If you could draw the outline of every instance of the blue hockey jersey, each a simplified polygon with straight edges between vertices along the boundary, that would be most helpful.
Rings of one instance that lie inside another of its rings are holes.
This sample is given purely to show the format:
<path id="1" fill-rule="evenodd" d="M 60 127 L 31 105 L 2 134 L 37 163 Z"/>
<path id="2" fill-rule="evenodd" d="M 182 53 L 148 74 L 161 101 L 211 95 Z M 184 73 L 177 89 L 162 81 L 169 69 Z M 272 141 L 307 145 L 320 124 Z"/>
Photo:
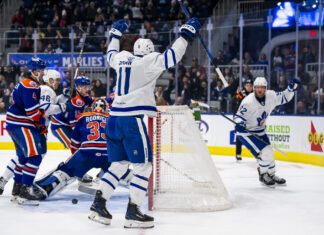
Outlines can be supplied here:
<path id="1" fill-rule="evenodd" d="M 52 116 L 51 120 L 54 128 L 54 130 L 56 126 L 58 129 L 61 125 L 74 127 L 77 120 L 77 117 L 83 112 L 86 107 L 91 106 L 92 102 L 93 102 L 94 98 L 87 96 L 88 97 L 83 97 L 77 93 L 72 99 L 67 102 L 67 106 L 71 106 L 71 110 L 68 111 L 70 112 L 65 112 L 57 114 Z"/>
<path id="2" fill-rule="evenodd" d="M 17 84 L 13 90 L 12 96 L 13 98 L 13 104 L 9 108 L 7 112 L 6 119 L 6 129 L 9 130 L 20 127 L 25 127 L 31 129 L 36 127 L 35 125 L 43 114 L 39 107 L 40 95 L 41 92 L 39 84 L 35 81 L 29 78 L 25 78 Z"/>
<path id="3" fill-rule="evenodd" d="M 91 150 L 96 151 L 102 154 L 106 154 L 107 150 L 107 145 L 106 141 L 105 128 L 107 120 L 109 115 L 105 113 L 90 112 L 86 112 L 81 114 L 78 118 L 74 129 L 71 138 L 71 143 L 70 147 L 73 154 L 77 149 L 87 150 Z"/>

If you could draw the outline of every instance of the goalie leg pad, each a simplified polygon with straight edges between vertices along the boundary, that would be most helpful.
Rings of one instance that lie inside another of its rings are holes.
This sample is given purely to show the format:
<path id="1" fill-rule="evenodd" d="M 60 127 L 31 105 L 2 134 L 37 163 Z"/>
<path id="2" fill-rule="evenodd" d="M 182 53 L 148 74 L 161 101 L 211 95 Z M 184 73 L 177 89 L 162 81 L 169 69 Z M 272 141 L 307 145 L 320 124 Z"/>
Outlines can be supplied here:
<path id="1" fill-rule="evenodd" d="M 143 163 L 133 164 L 133 174 L 134 174 L 130 184 L 130 196 L 131 202 L 139 206 L 142 204 L 145 198 L 146 193 L 148 185 L 148 181 L 150 174 L 151 176 L 152 168 L 152 163 L 150 162 L 146 162 L 148 163 Z"/>
<path id="2" fill-rule="evenodd" d="M 271 146 L 272 145 L 269 145 L 264 148 L 263 148 L 258 157 L 259 157 L 258 161 L 260 173 L 262 174 L 265 173 L 274 174 L 275 172 L 275 163 L 273 150 Z"/>
<path id="3" fill-rule="evenodd" d="M 120 179 L 125 173 L 128 169 L 129 163 L 128 161 L 122 161 L 118 162 L 113 162 L 106 173 L 103 176 L 100 182 L 100 189 L 103 193 L 103 197 L 107 200 L 110 198 L 118 183 Z"/>

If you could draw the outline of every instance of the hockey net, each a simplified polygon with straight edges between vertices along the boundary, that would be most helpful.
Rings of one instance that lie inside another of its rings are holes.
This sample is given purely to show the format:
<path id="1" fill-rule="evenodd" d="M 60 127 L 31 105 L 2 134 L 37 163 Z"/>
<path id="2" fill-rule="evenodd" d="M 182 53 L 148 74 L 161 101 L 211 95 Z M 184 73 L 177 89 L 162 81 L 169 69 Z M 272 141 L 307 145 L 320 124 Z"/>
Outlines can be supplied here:
<path id="1" fill-rule="evenodd" d="M 148 125 L 148 129 L 151 140 L 154 155 L 153 172 L 150 180 L 148 193 L 149 195 L 149 209 L 171 211 L 215 211 L 229 209 L 232 205 L 230 198 L 211 158 L 206 145 L 196 124 L 191 111 L 187 106 L 162 106 L 158 108 L 158 113 L 156 118 L 149 118 Z"/>

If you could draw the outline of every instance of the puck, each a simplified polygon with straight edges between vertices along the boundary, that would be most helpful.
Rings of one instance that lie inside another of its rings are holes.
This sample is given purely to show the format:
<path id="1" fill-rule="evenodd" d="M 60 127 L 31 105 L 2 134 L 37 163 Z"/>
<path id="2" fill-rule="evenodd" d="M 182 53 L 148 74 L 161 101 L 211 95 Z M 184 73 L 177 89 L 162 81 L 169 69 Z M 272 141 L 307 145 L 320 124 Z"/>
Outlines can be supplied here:
<path id="1" fill-rule="evenodd" d="M 75 198 L 73 199 L 72 200 L 72 204 L 77 204 L 78 202 L 79 201 Z"/>

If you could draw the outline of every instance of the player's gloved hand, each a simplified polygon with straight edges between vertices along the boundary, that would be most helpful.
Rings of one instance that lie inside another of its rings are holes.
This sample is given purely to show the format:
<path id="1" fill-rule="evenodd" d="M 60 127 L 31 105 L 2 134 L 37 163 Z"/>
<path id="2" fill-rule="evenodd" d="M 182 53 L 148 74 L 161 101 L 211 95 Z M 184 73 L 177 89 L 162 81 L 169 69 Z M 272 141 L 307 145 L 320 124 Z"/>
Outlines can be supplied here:
<path id="1" fill-rule="evenodd" d="M 292 78 L 294 79 L 291 79 L 288 85 L 288 91 L 294 92 L 294 91 L 298 90 L 299 87 L 301 83 L 300 79 L 296 78 Z"/>
<path id="2" fill-rule="evenodd" d="M 181 34 L 181 36 L 185 38 L 187 40 L 191 40 L 196 37 L 198 32 L 201 27 L 201 24 L 198 19 L 194 17 L 195 18 L 190 18 L 185 24 L 181 26 L 179 30 Z"/>
<path id="3" fill-rule="evenodd" d="M 58 103 L 59 107 L 61 112 L 65 112 L 67 107 L 65 103 Z"/>
<path id="4" fill-rule="evenodd" d="M 240 123 L 236 123 L 235 127 L 235 131 L 238 132 L 243 133 L 241 132 L 246 132 L 246 126 L 244 122 L 238 122 Z"/>
<path id="5" fill-rule="evenodd" d="M 71 97 L 70 92 L 70 87 L 67 87 L 63 89 L 63 93 L 64 97 L 69 98 Z"/>
<path id="6" fill-rule="evenodd" d="M 46 134 L 48 132 L 46 127 L 45 124 L 46 122 L 45 111 L 40 109 L 41 113 L 40 118 L 39 117 L 38 121 L 34 122 L 35 125 L 38 130 L 41 134 Z"/>
<path id="7" fill-rule="evenodd" d="M 110 35 L 110 39 L 113 38 L 115 38 L 120 39 L 123 33 L 127 30 L 128 26 L 128 21 L 123 19 L 121 20 L 119 20 L 115 22 L 112 26 L 111 30 L 109 31 Z"/>

